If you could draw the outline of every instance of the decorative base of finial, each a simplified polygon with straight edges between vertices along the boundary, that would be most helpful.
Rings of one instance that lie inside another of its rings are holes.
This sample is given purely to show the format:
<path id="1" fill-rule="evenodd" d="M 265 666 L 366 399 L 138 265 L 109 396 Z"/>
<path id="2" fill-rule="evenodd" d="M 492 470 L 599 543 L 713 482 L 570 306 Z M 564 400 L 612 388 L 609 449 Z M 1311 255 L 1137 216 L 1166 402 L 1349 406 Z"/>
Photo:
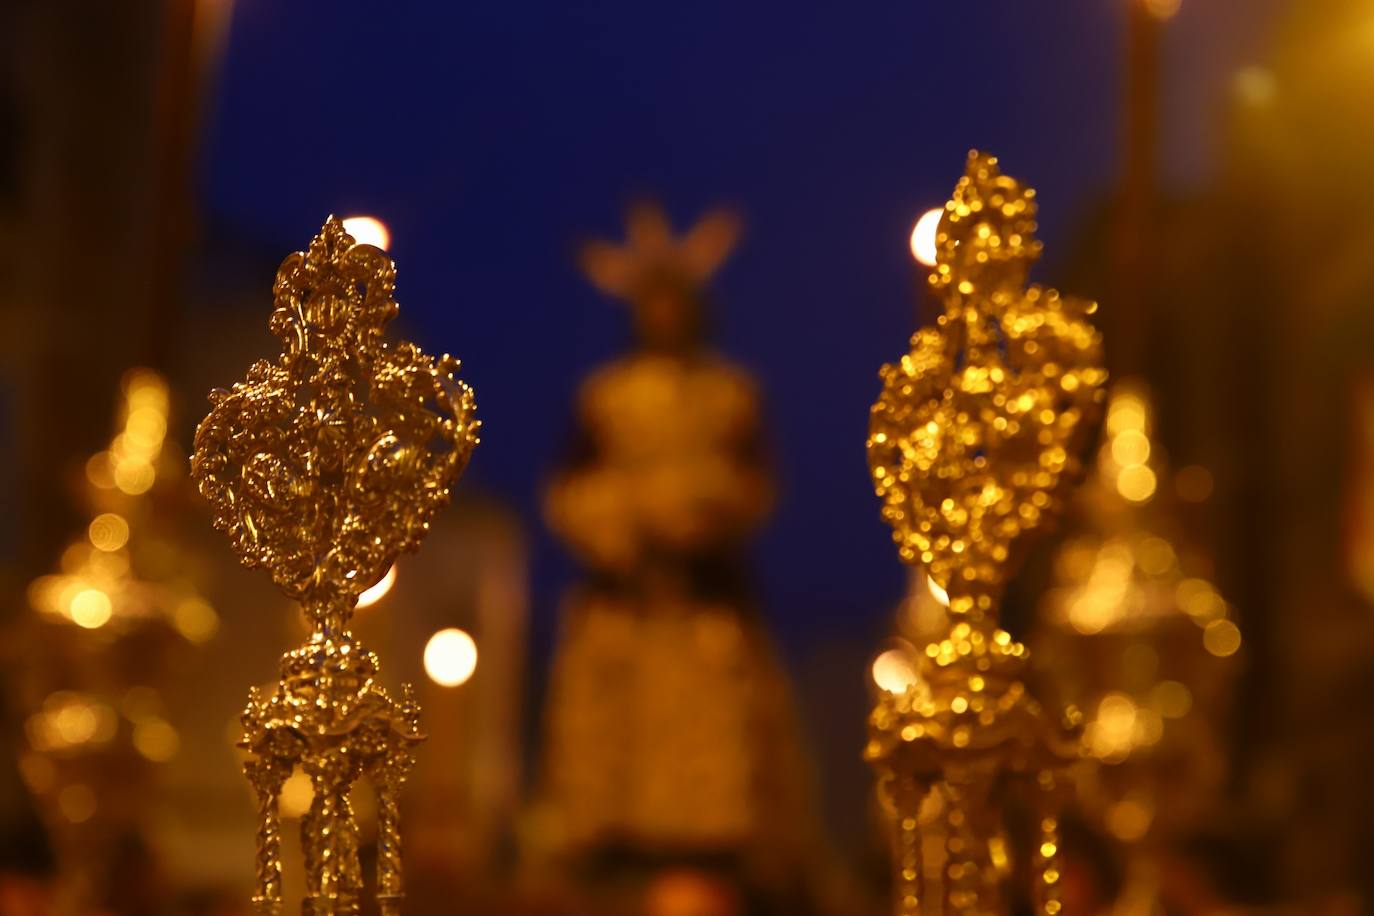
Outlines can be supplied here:
<path id="1" fill-rule="evenodd" d="M 374 655 L 347 636 L 335 639 L 316 632 L 305 644 L 282 657 L 282 680 L 273 694 L 265 697 L 253 689 L 242 719 L 245 734 L 240 746 L 251 752 L 244 769 L 259 797 L 258 894 L 253 898 L 256 911 L 263 916 L 280 915 L 281 856 L 278 805 L 283 783 L 299 767 L 310 777 L 314 796 L 310 810 L 301 821 L 301 841 L 306 861 L 308 895 L 301 906 L 304 916 L 357 916 L 362 880 L 357 844 L 358 831 L 349 800 L 352 785 L 365 775 L 376 789 L 378 805 L 378 904 L 384 916 L 398 914 L 402 886 L 400 852 L 398 793 L 413 762 L 412 746 L 424 739 L 419 730 L 419 710 L 410 685 L 403 685 L 400 703 L 374 682 L 378 666 Z"/>
<path id="2" fill-rule="evenodd" d="M 303 902 L 302 909 L 302 916 L 358 916 L 360 911 L 359 902 L 356 896 L 349 895 L 340 897 L 319 896 L 306 898 Z"/>

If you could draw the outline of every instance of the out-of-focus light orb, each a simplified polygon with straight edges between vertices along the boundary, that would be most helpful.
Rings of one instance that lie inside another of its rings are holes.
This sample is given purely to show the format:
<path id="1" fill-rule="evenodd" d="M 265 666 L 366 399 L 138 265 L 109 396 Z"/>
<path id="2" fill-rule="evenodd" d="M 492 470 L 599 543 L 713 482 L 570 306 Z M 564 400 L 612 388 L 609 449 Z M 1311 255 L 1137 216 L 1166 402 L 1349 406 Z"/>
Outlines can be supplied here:
<path id="1" fill-rule="evenodd" d="M 1179 12 L 1182 0 L 1143 0 L 1144 7 L 1150 14 L 1161 21 L 1170 19 Z"/>
<path id="2" fill-rule="evenodd" d="M 57 799 L 60 812 L 69 822 L 76 824 L 82 823 L 90 819 L 96 813 L 97 803 L 95 794 L 86 784 L 75 783 L 66 786 L 59 791 Z"/>
<path id="3" fill-rule="evenodd" d="M 366 244 L 374 246 L 384 251 L 388 249 L 391 237 L 388 227 L 380 220 L 371 216 L 355 216 L 346 218 L 342 221 L 344 229 L 352 236 L 357 244 Z"/>
<path id="4" fill-rule="evenodd" d="M 1176 719 L 1186 716 L 1192 707 L 1192 699 L 1191 692 L 1187 686 L 1179 681 L 1165 680 L 1157 684 L 1152 692 L 1152 699 L 1163 717 Z"/>
<path id="5" fill-rule="evenodd" d="M 1201 626 L 1224 618 L 1227 610 L 1225 601 L 1207 580 L 1196 578 L 1185 578 L 1175 588 L 1175 598 L 1179 607 Z"/>
<path id="6" fill-rule="evenodd" d="M 435 633 L 426 644 L 423 655 L 423 662 L 426 673 L 437 685 L 448 687 L 456 687 L 468 681 L 474 673 L 478 660 L 477 647 L 472 637 L 462 629 L 448 628 Z"/>
<path id="7" fill-rule="evenodd" d="M 913 227 L 910 237 L 910 247 L 913 256 L 918 263 L 928 267 L 935 266 L 937 258 L 936 242 L 939 222 L 944 212 L 943 208 L 933 208 L 922 214 Z"/>
<path id="8" fill-rule="evenodd" d="M 1113 437 L 1111 444 L 1111 451 L 1113 459 L 1120 465 L 1125 466 L 1144 464 L 1150 457 L 1151 447 L 1148 437 L 1138 429 L 1128 429 Z"/>
<path id="9" fill-rule="evenodd" d="M 173 623 L 178 632 L 190 642 L 199 644 L 207 641 L 215 635 L 219 626 L 219 619 L 213 608 L 206 602 L 197 598 L 188 598 L 178 603 L 173 613 Z"/>
<path id="10" fill-rule="evenodd" d="M 1128 797 L 1111 805 L 1107 812 L 1106 820 L 1108 828 L 1118 839 L 1125 841 L 1135 841 L 1143 838 L 1148 831 L 1153 819 L 1153 807 L 1147 799 Z"/>
<path id="11" fill-rule="evenodd" d="M 150 463 L 142 460 L 127 459 L 116 463 L 113 474 L 115 485 L 124 493 L 131 496 L 145 494 L 152 486 L 155 481 L 156 471 Z"/>
<path id="12" fill-rule="evenodd" d="M 314 790 L 310 776 L 302 769 L 298 768 L 283 782 L 279 797 L 279 812 L 283 818 L 300 818 L 309 811 L 314 797 Z"/>
<path id="13" fill-rule="evenodd" d="M 360 594 L 356 606 L 359 609 L 367 608 L 376 603 L 390 591 L 396 580 L 397 572 L 394 563 L 379 581 Z"/>
<path id="14" fill-rule="evenodd" d="M 1203 635 L 1204 646 L 1208 652 L 1217 657 L 1228 657 L 1238 651 L 1241 645 L 1242 639 L 1240 631 L 1236 624 L 1228 620 L 1214 620 L 1205 627 Z"/>
<path id="15" fill-rule="evenodd" d="M 1277 82 L 1272 72 L 1261 66 L 1248 66 L 1240 69 L 1234 75 L 1233 84 L 1236 95 L 1244 104 L 1259 107 L 1272 103 L 1277 93 Z"/>
<path id="16" fill-rule="evenodd" d="M 888 693 L 899 694 L 905 693 L 907 689 L 917 683 L 918 677 L 913 661 L 907 652 L 895 648 L 882 652 L 873 662 L 871 672 L 874 683 L 881 689 Z"/>
<path id="17" fill-rule="evenodd" d="M 928 574 L 926 578 L 929 592 L 936 601 L 941 605 L 945 607 L 949 607 L 950 603 L 949 595 L 945 589 L 931 577 Z"/>
<path id="18" fill-rule="evenodd" d="M 1171 544 L 1165 539 L 1158 537 L 1146 537 L 1138 546 L 1135 553 L 1136 560 L 1142 571 L 1151 576 L 1163 576 L 1175 567 L 1177 561 L 1177 557 Z"/>
<path id="19" fill-rule="evenodd" d="M 687 868 L 674 868 L 659 873 L 645 889 L 643 911 L 646 916 L 723 916 L 743 911 L 737 894 L 729 884 L 708 872 Z"/>
<path id="20" fill-rule="evenodd" d="M 84 628 L 96 629 L 108 622 L 112 615 L 112 606 L 109 596 L 99 589 L 88 588 L 80 591 L 71 599 L 70 614 L 73 621 Z"/>
<path id="21" fill-rule="evenodd" d="M 111 456 L 108 451 L 102 451 L 91 456 L 86 465 L 86 475 L 90 483 L 98 489 L 110 490 L 116 486 L 112 473 Z"/>
<path id="22" fill-rule="evenodd" d="M 1130 430 L 1144 431 L 1147 420 L 1147 409 L 1140 397 L 1131 392 L 1120 392 L 1115 394 L 1108 409 L 1107 426 L 1108 432 L 1114 435 Z"/>
<path id="23" fill-rule="evenodd" d="M 177 731 L 171 724 L 160 718 L 150 718 L 139 723 L 134 727 L 132 740 L 137 751 L 152 762 L 164 762 L 174 757 L 179 749 L 180 740 Z"/>
<path id="24" fill-rule="evenodd" d="M 95 735 L 100 723 L 99 718 L 93 706 L 82 698 L 72 695 L 55 703 L 51 700 L 44 706 L 54 706 L 48 714 L 49 722 L 63 744 L 70 746 L 79 745 L 91 740 Z"/>
<path id="25" fill-rule="evenodd" d="M 99 550 L 110 552 L 119 550 L 127 543 L 129 536 L 129 526 L 123 517 L 113 513 L 102 513 L 92 520 L 88 528 L 88 536 L 93 546 Z"/>
<path id="26" fill-rule="evenodd" d="M 1132 465 L 1122 469 L 1117 478 L 1117 488 L 1120 495 L 1129 501 L 1137 503 L 1143 503 L 1149 501 L 1154 495 L 1157 484 L 1156 474 L 1146 465 Z"/>
<path id="27" fill-rule="evenodd" d="M 1139 708 L 1131 697 L 1123 693 L 1109 693 L 1099 701 L 1096 716 L 1084 731 L 1084 739 L 1092 753 L 1099 758 L 1111 761 L 1123 760 L 1138 742 L 1139 734 Z"/>

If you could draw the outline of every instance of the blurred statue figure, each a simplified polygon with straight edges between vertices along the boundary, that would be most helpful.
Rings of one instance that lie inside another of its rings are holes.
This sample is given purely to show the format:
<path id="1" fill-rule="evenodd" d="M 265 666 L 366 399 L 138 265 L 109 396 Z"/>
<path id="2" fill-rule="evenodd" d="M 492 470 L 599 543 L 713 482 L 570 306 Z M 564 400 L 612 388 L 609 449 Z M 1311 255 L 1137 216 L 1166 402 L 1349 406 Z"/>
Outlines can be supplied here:
<path id="1" fill-rule="evenodd" d="M 598 369 L 582 384 L 576 400 L 576 440 L 570 460 L 556 473 L 546 494 L 547 521 L 585 567 L 585 579 L 570 593 L 549 696 L 544 774 L 546 833 L 556 853 L 585 863 L 666 865 L 708 855 L 749 876 L 787 872 L 808 832 L 805 782 L 787 686 L 752 611 L 743 549 L 773 505 L 773 487 L 761 446 L 759 397 L 749 376 L 711 351 L 703 342 L 703 287 L 739 237 L 739 222 L 725 211 L 709 214 L 678 239 L 659 208 L 640 205 L 629 213 L 627 243 L 589 242 L 581 252 L 580 265 L 599 290 L 630 303 L 638 340 L 635 351 Z"/>

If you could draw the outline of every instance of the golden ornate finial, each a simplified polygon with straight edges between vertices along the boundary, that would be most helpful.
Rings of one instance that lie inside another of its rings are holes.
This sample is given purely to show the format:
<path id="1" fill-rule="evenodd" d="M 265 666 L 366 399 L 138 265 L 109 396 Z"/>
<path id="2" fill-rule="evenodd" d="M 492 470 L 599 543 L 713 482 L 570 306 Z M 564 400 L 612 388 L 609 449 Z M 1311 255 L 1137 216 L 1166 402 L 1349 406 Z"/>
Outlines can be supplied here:
<path id="1" fill-rule="evenodd" d="M 979 617 L 991 608 L 1010 568 L 1009 553 L 1021 533 L 1036 527 L 1055 506 L 1060 481 L 1078 469 L 1077 448 L 1101 397 L 1100 337 L 1086 318 L 1096 305 L 1024 282 L 1041 246 L 1034 238 L 1034 193 L 998 171 L 995 158 L 974 152 L 946 210 L 937 234 L 938 261 L 929 281 L 946 306 L 935 327 L 922 328 L 912 337 L 910 353 L 881 370 L 883 391 L 872 409 L 868 450 L 871 475 L 904 562 L 924 565 L 949 595 L 951 612 Z"/>
<path id="2" fill-rule="evenodd" d="M 873 714 L 866 757 L 879 769 L 884 793 L 897 810 L 898 913 L 916 913 L 922 892 L 918 816 L 929 797 L 943 813 L 950 863 L 942 877 L 948 912 L 995 913 L 1007 864 L 1005 838 L 990 794 L 1002 772 L 1033 772 L 1046 790 L 1053 788 L 1055 764 L 1077 753 L 1069 733 L 1077 713 L 1049 717 L 1020 680 L 1028 653 L 996 624 L 996 607 L 1020 538 L 1058 508 L 1058 489 L 1079 467 L 1077 452 L 1103 397 L 1100 336 L 1086 319 L 1096 306 L 1025 282 L 1041 247 L 1034 234 L 1034 192 L 999 172 L 995 158 L 974 151 L 939 224 L 936 265 L 929 282 L 946 307 L 935 326 L 918 330 L 905 357 L 882 368 L 883 391 L 872 409 L 868 452 L 874 484 L 903 561 L 923 567 L 948 599 L 949 629 L 920 656 L 919 678 L 902 692 L 885 692 Z M 1040 913 L 1057 914 L 1056 817 L 1048 791 L 1041 826 Z"/>
<path id="3" fill-rule="evenodd" d="M 257 910 L 267 915 L 281 912 L 279 796 L 282 785 L 298 764 L 311 778 L 315 798 L 301 825 L 307 880 L 304 913 L 356 914 L 362 885 L 354 819 L 348 798 L 354 780 L 366 774 L 377 788 L 379 813 L 378 896 L 382 913 L 397 914 L 402 893 L 396 795 L 413 761 L 411 746 L 420 739 L 417 708 L 408 685 L 397 703 L 376 683 L 377 657 L 354 641 L 348 626 L 359 594 L 383 576 L 399 552 L 416 548 L 478 441 L 473 393 L 453 376 L 460 363 L 448 354 L 434 360 L 411 343 L 383 343 L 383 327 L 396 313 L 394 264 L 380 249 L 356 243 L 332 216 L 306 251 L 288 256 L 277 273 L 270 327 L 285 345 L 276 361 L 256 361 L 245 380 L 211 394 L 212 409 L 197 429 L 191 474 L 212 508 L 215 527 L 227 534 L 245 567 L 266 567 L 281 590 L 300 601 L 313 629 L 306 643 L 283 656 L 280 684 L 270 696 L 253 689 L 243 716 L 246 769 L 260 802 Z"/>

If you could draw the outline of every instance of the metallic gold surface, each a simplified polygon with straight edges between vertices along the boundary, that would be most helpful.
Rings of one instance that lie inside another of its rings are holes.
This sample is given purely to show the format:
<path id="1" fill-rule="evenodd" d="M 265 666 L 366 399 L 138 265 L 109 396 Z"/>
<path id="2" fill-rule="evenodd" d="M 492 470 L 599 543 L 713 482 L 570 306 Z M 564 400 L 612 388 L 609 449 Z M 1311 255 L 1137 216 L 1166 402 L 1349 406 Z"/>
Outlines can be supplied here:
<path id="1" fill-rule="evenodd" d="M 1078 452 L 1103 399 L 1100 337 L 1087 319 L 1096 306 L 1026 282 L 1037 256 L 1034 191 L 1001 174 L 993 157 L 974 151 L 939 223 L 931 287 L 946 309 L 934 325 L 914 334 L 909 354 L 882 369 L 883 392 L 872 408 L 868 452 L 873 481 L 903 561 L 924 567 L 948 604 L 947 628 L 916 659 L 916 679 L 899 692 L 884 691 L 872 715 L 866 757 L 879 771 L 883 794 L 895 809 L 897 841 L 897 913 L 918 913 L 924 893 L 916 838 L 922 806 L 934 795 L 942 808 L 947 863 L 939 877 L 944 912 L 992 914 L 1006 909 L 1001 885 L 1011 865 L 995 791 L 1008 774 L 1031 774 L 1040 829 L 1036 899 L 1038 913 L 1059 913 L 1056 768 L 1077 756 L 1075 709 L 1052 715 L 1030 695 L 1022 679 L 1029 653 L 997 625 L 997 605 L 1023 535 L 1041 525 L 1060 508 L 1060 489 L 1079 469 Z"/>
<path id="2" fill-rule="evenodd" d="M 357 244 L 332 217 L 306 251 L 288 256 L 277 273 L 270 327 L 284 344 L 277 360 L 255 362 L 244 381 L 211 394 L 212 410 L 197 429 L 191 474 L 212 508 L 215 527 L 228 535 L 244 566 L 265 568 L 284 592 L 300 601 L 313 630 L 305 643 L 282 657 L 280 682 L 270 695 L 252 690 L 243 718 L 246 771 L 259 799 L 257 911 L 281 912 L 279 794 L 297 765 L 312 781 L 314 799 L 302 822 L 307 914 L 357 914 L 362 885 L 356 824 L 348 798 L 353 782 L 366 775 L 378 794 L 378 903 L 382 914 L 398 914 L 402 892 L 397 793 L 413 762 L 412 746 L 420 740 L 419 709 L 407 684 L 398 702 L 376 683 L 378 659 L 353 639 L 349 626 L 358 595 L 385 575 L 399 552 L 416 548 L 478 441 L 473 393 L 453 376 L 460 364 L 452 357 L 430 358 L 411 343 L 384 344 L 383 327 L 396 314 L 393 262 L 378 248 Z"/>

